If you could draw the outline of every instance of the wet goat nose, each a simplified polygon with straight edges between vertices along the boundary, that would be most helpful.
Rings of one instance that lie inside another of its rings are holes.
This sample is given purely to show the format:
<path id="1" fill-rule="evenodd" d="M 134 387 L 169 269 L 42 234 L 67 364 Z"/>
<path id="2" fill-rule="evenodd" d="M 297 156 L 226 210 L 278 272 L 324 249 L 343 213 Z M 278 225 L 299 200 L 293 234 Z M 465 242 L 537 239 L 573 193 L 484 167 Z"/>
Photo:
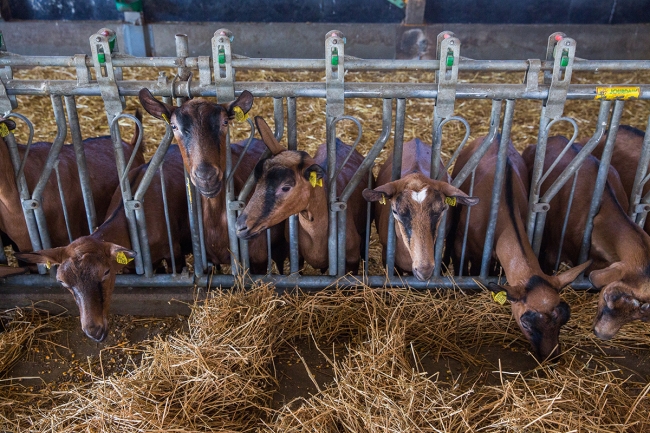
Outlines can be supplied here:
<path id="1" fill-rule="evenodd" d="M 236 232 L 240 232 L 244 231 L 248 229 L 246 221 L 247 220 L 247 216 L 246 214 L 242 214 L 237 218 L 236 223 Z"/>
<path id="2" fill-rule="evenodd" d="M 107 336 L 108 332 L 107 328 L 106 328 L 102 326 L 91 326 L 85 329 L 85 331 L 86 335 L 92 339 L 99 342 L 103 341 Z"/>
<path id="3" fill-rule="evenodd" d="M 431 266 L 418 266 L 420 267 L 415 267 L 413 268 L 413 272 L 416 277 L 417 278 L 422 281 L 428 280 L 431 276 L 433 272 L 433 267 Z"/>

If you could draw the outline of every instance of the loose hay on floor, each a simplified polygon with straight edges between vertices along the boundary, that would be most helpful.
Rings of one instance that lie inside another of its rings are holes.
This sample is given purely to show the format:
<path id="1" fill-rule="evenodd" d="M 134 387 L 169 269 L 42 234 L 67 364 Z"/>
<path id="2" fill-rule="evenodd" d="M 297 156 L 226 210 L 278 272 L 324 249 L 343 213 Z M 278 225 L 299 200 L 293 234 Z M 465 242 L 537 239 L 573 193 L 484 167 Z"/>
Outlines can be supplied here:
<path id="1" fill-rule="evenodd" d="M 650 349 L 650 326 L 638 322 L 624 328 L 620 336 L 608 343 L 591 337 L 590 325 L 596 306 L 596 295 L 568 290 L 564 295 L 575 313 L 561 336 L 566 351 L 561 362 L 521 371 L 494 367 L 481 353 L 485 347 L 502 345 L 525 352 L 529 346 L 512 320 L 509 306 L 495 304 L 487 292 L 474 293 L 361 288 L 355 291 L 334 290 L 314 294 L 296 293 L 277 295 L 270 286 L 258 286 L 248 291 L 214 292 L 207 301 L 194 305 L 187 332 L 153 340 L 144 347 L 141 363 L 118 375 L 96 375 L 91 384 L 65 384 L 66 390 L 49 389 L 39 392 L 10 393 L 0 386 L 0 430 L 76 432 L 205 431 L 312 431 L 325 432 L 450 431 L 625 431 L 642 432 L 650 428 L 650 374 L 642 379 L 605 352 L 619 349 L 647 357 Z M 285 347 L 305 338 L 321 347 L 333 369 L 333 379 L 312 395 L 288 403 L 276 412 L 271 409 L 271 397 L 277 386 L 273 358 Z M 447 379 L 443 372 L 425 370 L 426 358 L 456 359 L 464 369 Z M 349 353 L 336 359 L 327 354 L 328 340 L 346 337 Z"/>

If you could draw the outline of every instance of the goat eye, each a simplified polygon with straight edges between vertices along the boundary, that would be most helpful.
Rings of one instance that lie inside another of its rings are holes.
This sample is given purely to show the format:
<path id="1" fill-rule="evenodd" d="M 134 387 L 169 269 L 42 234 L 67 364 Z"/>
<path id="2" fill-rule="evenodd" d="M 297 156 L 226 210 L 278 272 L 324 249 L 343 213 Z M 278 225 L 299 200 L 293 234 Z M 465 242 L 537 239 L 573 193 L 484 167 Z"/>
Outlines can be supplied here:
<path id="1" fill-rule="evenodd" d="M 107 269 L 104 273 L 104 275 L 105 277 L 109 275 L 110 273 L 110 269 Z"/>
<path id="2" fill-rule="evenodd" d="M 286 186 L 286 185 L 282 187 L 282 191 L 285 192 L 286 192 L 290 191 L 291 187 L 290 186 Z"/>
<path id="3" fill-rule="evenodd" d="M 171 125 L 170 123 L 170 125 L 173 130 L 177 130 L 178 129 L 176 125 L 172 123 Z"/>

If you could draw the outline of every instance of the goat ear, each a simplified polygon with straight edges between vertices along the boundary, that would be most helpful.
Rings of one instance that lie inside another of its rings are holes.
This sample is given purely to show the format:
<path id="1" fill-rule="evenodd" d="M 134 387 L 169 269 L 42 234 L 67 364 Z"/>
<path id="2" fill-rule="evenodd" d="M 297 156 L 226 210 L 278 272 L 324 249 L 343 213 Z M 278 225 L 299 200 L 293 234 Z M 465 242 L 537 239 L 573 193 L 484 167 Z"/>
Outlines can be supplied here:
<path id="1" fill-rule="evenodd" d="M 164 120 L 168 123 L 176 107 L 162 102 L 156 99 L 147 88 L 144 88 L 139 91 L 139 99 L 142 106 L 148 113 L 155 117 L 159 119 Z"/>
<path id="2" fill-rule="evenodd" d="M 39 264 L 44 264 L 57 265 L 62 263 L 67 256 L 65 252 L 65 247 L 54 248 L 27 253 L 15 253 L 15 257 L 20 260 L 30 263 Z"/>
<path id="3" fill-rule="evenodd" d="M 609 267 L 591 272 L 589 276 L 589 279 L 592 285 L 597 289 L 601 289 L 605 286 L 615 281 L 622 279 L 625 273 L 624 264 L 621 262 L 616 262 L 609 266 Z"/>
<path id="4" fill-rule="evenodd" d="M 272 153 L 273 155 L 277 155 L 285 150 L 276 139 L 272 131 L 266 122 L 262 117 L 256 115 L 255 120 L 255 124 L 261 136 L 263 141 Z"/>
<path id="5" fill-rule="evenodd" d="M 0 278 L 4 278 L 9 276 L 22 274 L 26 272 L 27 268 L 20 268 L 5 266 L 0 266 Z"/>
<path id="6" fill-rule="evenodd" d="M 370 202 L 374 202 L 379 201 L 383 199 L 390 199 L 394 196 L 396 192 L 396 188 L 393 182 L 389 182 L 374 189 L 369 189 L 367 188 L 363 190 L 362 194 L 365 199 Z"/>
<path id="7" fill-rule="evenodd" d="M 588 260 L 588 261 L 580 265 L 574 267 L 556 276 L 560 290 L 570 284 L 584 272 L 591 264 L 593 260 Z"/>
<path id="8" fill-rule="evenodd" d="M 507 296 L 507 300 L 511 302 L 515 302 L 519 301 L 522 297 L 518 291 L 516 287 L 510 286 L 505 286 L 497 284 L 493 282 L 489 282 L 487 286 L 490 291 L 494 293 L 498 293 L 504 291 L 506 292 Z"/>
<path id="9" fill-rule="evenodd" d="M 243 112 L 244 114 L 249 112 L 252 107 L 254 98 L 251 92 L 247 90 L 243 90 L 239 97 L 234 101 L 227 105 L 227 110 L 230 118 L 235 115 L 235 110 L 234 112 L 235 107 L 239 107 Z"/>
<path id="10" fill-rule="evenodd" d="M 109 243 L 110 253 L 111 256 L 115 262 L 121 265 L 126 265 L 132 261 L 133 261 L 137 254 L 136 252 L 116 244 Z"/>
<path id="11" fill-rule="evenodd" d="M 454 206 L 458 204 L 469 206 L 475 205 L 479 202 L 479 198 L 475 197 L 470 197 L 465 193 L 461 190 L 453 186 L 446 182 L 438 181 L 434 181 L 439 189 L 449 198 L 454 199 L 452 205 Z"/>
<path id="12" fill-rule="evenodd" d="M 320 165 L 316 164 L 313 164 L 307 168 L 303 173 L 303 177 L 307 180 L 311 182 L 313 179 L 311 173 L 315 173 L 316 179 L 315 177 L 315 181 L 322 187 L 322 180 L 320 183 L 319 181 L 325 177 L 326 173 L 324 169 Z"/>
<path id="13" fill-rule="evenodd" d="M 6 125 L 7 129 L 10 131 L 14 130 L 16 127 L 16 123 L 12 120 L 10 119 L 0 118 L 0 124 L 2 124 Z"/>

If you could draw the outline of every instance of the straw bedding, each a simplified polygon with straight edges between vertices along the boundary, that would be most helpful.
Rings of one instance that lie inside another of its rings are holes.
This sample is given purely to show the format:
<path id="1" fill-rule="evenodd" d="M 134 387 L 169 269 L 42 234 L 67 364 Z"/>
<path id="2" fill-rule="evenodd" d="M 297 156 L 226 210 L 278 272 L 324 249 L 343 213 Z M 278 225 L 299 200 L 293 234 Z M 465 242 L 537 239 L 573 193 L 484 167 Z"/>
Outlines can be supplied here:
<path id="1" fill-rule="evenodd" d="M 596 308 L 596 295 L 568 290 L 562 295 L 572 308 L 572 318 L 561 334 L 565 354 L 559 364 L 503 369 L 490 360 L 489 351 L 497 347 L 505 357 L 526 354 L 528 346 L 511 316 L 510 309 L 494 303 L 485 291 L 477 295 L 454 291 L 416 291 L 393 289 L 344 291 L 335 288 L 315 294 L 296 293 L 276 294 L 272 287 L 262 286 L 247 290 L 212 293 L 207 300 L 193 306 L 187 330 L 153 340 L 142 346 L 140 362 L 125 363 L 123 372 L 107 375 L 87 371 L 89 381 L 56 383 L 29 391 L 16 381 L 0 381 L 0 431 L 122 432 L 163 431 L 313 431 L 324 432 L 451 431 L 647 431 L 650 427 L 650 370 L 634 370 L 624 361 L 628 358 L 647 360 L 650 349 L 650 327 L 638 321 L 623 328 L 614 340 L 602 343 L 589 331 Z M 332 370 L 332 382 L 317 384 L 317 391 L 274 410 L 270 404 L 279 382 L 275 363 L 280 350 L 314 344 L 322 350 Z M 41 315 L 25 311 L 11 313 L 0 336 L 0 372 L 6 372 L 49 321 Z M 324 100 L 298 99 L 298 146 L 311 152 L 324 140 Z M 362 99 L 346 102 L 346 112 L 361 119 L 364 129 L 359 151 L 366 152 L 378 137 L 381 124 L 381 101 Z M 519 150 L 536 140 L 541 102 L 519 101 L 511 136 Z M 19 97 L 20 110 L 38 120 L 35 139 L 51 141 L 56 133 L 49 98 Z M 430 142 L 433 101 L 408 100 L 405 139 L 417 137 Z M 77 98 L 83 137 L 108 134 L 101 98 Z M 457 100 L 457 112 L 470 122 L 473 139 L 487 132 L 490 101 Z M 568 102 L 564 113 L 577 119 L 583 138 L 594 131 L 598 102 Z M 283 80 L 302 81 L 323 80 L 320 73 L 283 73 L 259 71 L 238 73 L 238 80 Z M 364 74 L 348 73 L 347 81 L 433 81 L 431 73 Z M 636 83 L 650 81 L 650 74 L 600 74 L 574 75 L 574 82 Z M 628 101 L 622 122 L 644 128 L 648 115 L 647 102 Z M 150 156 L 162 135 L 162 123 L 145 114 L 146 149 Z M 465 134 L 462 126 L 453 123 L 444 130 L 443 153 L 447 159 Z M 36 70 L 17 71 L 16 78 L 72 78 L 69 72 Z M 461 75 L 468 81 L 516 82 L 522 78 L 513 74 Z M 259 97 L 251 113 L 272 120 L 272 100 Z M 347 342 L 347 354 L 335 358 L 324 348 L 341 337 Z M 380 273 L 380 245 L 373 239 L 370 268 L 373 273 Z M 356 136 L 356 126 L 340 127 L 340 137 L 351 143 Z M 434 368 L 430 361 L 453 361 L 459 368 Z M 235 139 L 247 137 L 248 129 L 240 124 L 233 133 Z M 134 98 L 128 98 L 127 111 L 132 112 L 138 105 Z M 144 79 L 153 72 L 124 72 Z M 24 142 L 27 134 L 19 125 L 18 140 Z M 563 124 L 551 132 L 570 134 Z"/>

